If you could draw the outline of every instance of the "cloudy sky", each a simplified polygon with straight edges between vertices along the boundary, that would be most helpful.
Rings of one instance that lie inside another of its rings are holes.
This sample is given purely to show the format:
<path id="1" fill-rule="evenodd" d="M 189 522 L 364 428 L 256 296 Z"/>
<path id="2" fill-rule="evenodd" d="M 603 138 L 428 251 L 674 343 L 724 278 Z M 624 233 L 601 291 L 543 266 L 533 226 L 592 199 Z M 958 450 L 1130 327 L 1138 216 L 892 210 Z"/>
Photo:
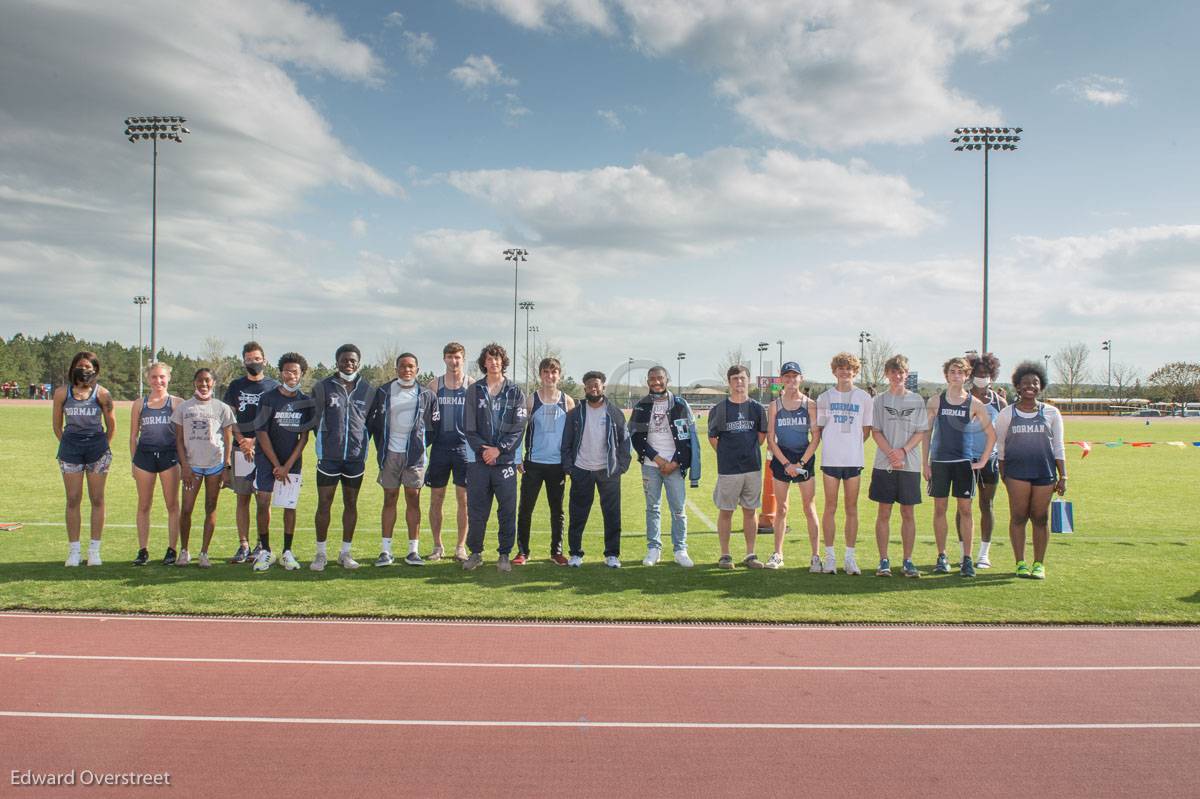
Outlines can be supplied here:
<path id="1" fill-rule="evenodd" d="M 738 345 L 755 360 L 759 340 L 822 377 L 834 351 L 857 350 L 860 330 L 895 343 L 927 377 L 949 356 L 979 346 L 982 240 L 982 153 L 956 153 L 948 139 L 959 125 L 1022 125 L 1021 149 L 991 158 L 991 346 L 1007 367 L 1079 340 L 1101 367 L 1100 341 L 1112 338 L 1116 360 L 1148 371 L 1169 360 L 1200 358 L 1200 198 L 1194 140 L 1200 117 L 1195 99 L 1197 5 L 1000 0 L 488 0 L 364 2 L 6 0 L 0 20 L 0 335 L 68 329 L 88 338 L 137 342 L 136 294 L 149 293 L 151 145 L 122 138 L 128 114 L 182 114 L 193 133 L 181 144 L 163 144 L 159 166 L 159 344 L 193 353 L 212 335 L 236 349 L 254 322 L 270 356 L 290 348 L 327 362 L 342 341 L 358 342 L 368 360 L 397 345 L 435 365 L 446 340 L 512 342 L 513 270 L 500 251 L 525 246 L 519 291 L 542 338 L 561 349 L 569 375 L 597 367 L 617 374 L 627 358 L 670 363 L 684 350 L 683 379 L 712 378 L 724 353 Z"/>

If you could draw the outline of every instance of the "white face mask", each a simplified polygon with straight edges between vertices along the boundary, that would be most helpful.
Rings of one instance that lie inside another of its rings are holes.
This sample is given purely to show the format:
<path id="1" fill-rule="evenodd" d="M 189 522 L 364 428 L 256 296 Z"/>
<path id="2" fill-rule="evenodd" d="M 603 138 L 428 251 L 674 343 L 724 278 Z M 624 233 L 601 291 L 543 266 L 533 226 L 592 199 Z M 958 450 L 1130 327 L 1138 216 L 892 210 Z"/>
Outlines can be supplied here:
<path id="1" fill-rule="evenodd" d="M 406 380 L 397 377 L 397 381 L 400 386 L 404 388 L 409 388 L 413 387 L 416 383 L 416 379 Z"/>
<path id="2" fill-rule="evenodd" d="M 974 377 L 972 381 L 975 386 L 979 388 L 985 388 L 989 386 L 991 382 L 990 378 L 986 377 Z"/>
<path id="3" fill-rule="evenodd" d="M 352 382 L 358 374 L 360 370 L 356 370 L 348 373 L 346 372 L 338 372 L 339 377 L 343 380 L 347 382 Z"/>
<path id="4" fill-rule="evenodd" d="M 289 383 L 285 382 L 283 385 L 285 389 L 289 392 L 294 393 L 299 390 L 300 382 L 298 379 L 295 383 Z"/>

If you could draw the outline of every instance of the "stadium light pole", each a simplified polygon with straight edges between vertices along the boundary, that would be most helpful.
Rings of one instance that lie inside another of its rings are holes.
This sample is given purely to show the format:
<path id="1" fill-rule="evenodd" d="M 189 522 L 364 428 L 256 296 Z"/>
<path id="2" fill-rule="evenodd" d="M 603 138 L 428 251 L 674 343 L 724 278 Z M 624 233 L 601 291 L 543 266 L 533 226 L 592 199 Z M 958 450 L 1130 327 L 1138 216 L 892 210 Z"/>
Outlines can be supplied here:
<path id="1" fill-rule="evenodd" d="M 777 342 L 779 349 L 779 361 L 778 368 L 781 369 L 783 362 L 783 354 L 782 349 L 784 344 L 784 340 L 778 340 Z"/>
<path id="2" fill-rule="evenodd" d="M 526 300 L 519 303 L 519 308 L 526 311 L 526 329 L 525 368 L 525 381 L 527 389 L 530 384 L 529 344 L 530 322 L 530 311 L 536 306 L 533 301 Z"/>
<path id="3" fill-rule="evenodd" d="M 681 351 L 677 353 L 677 371 L 676 380 L 681 392 L 684 387 L 682 379 L 682 361 L 686 359 L 686 353 Z"/>
<path id="4" fill-rule="evenodd" d="M 133 303 L 138 306 L 139 324 L 139 343 L 138 347 L 139 355 L 139 371 L 138 375 L 139 385 L 139 398 L 143 395 L 144 356 L 143 335 L 143 311 L 144 307 L 150 299 L 144 295 L 138 295 L 133 298 Z"/>
<path id="5" fill-rule="evenodd" d="M 981 353 L 988 353 L 988 311 L 989 289 L 988 254 L 989 202 L 989 155 L 991 151 L 1003 152 L 1016 151 L 1023 127 L 961 127 L 954 130 L 955 136 L 949 140 L 955 145 L 955 151 L 982 151 L 984 155 L 983 252 L 982 332 Z"/>
<path id="6" fill-rule="evenodd" d="M 503 251 L 506 261 L 512 261 L 514 266 L 514 306 L 513 341 L 513 358 L 515 358 L 517 346 L 518 312 L 518 274 L 519 264 L 524 261 L 527 261 L 528 251 L 522 248 L 510 248 Z"/>
<path id="7" fill-rule="evenodd" d="M 259 327 L 258 322 L 251 322 L 247 324 L 247 328 L 249 332 L 249 336 L 250 340 L 255 341 L 257 340 L 257 334 Z"/>
<path id="8" fill-rule="evenodd" d="M 1108 367 L 1107 386 L 1108 396 L 1111 400 L 1112 382 L 1111 368 L 1112 366 L 1112 339 L 1101 341 L 1103 351 L 1107 352 L 1108 360 Z"/>
<path id="9" fill-rule="evenodd" d="M 133 143 L 150 139 L 153 147 L 152 186 L 152 236 L 151 259 L 151 292 L 150 296 L 151 314 L 151 363 L 155 362 L 157 354 L 156 323 L 156 217 L 157 169 L 158 153 L 157 144 L 159 140 L 169 140 L 182 144 L 182 135 L 191 133 L 184 125 L 186 119 L 180 116 L 130 116 L 125 119 L 124 135 Z"/>
<path id="10" fill-rule="evenodd" d="M 628 358 L 627 373 L 627 383 L 628 401 L 629 407 L 632 407 L 632 371 L 634 360 L 633 356 Z"/>
<path id="11" fill-rule="evenodd" d="M 860 331 L 858 337 L 860 344 L 860 362 L 865 364 L 865 344 L 872 342 L 871 334 L 867 331 Z"/>
<path id="12" fill-rule="evenodd" d="M 1045 369 L 1047 377 L 1047 386 L 1043 386 L 1043 390 L 1047 389 L 1049 384 L 1052 382 L 1050 376 L 1050 367 L 1051 355 L 1046 353 L 1043 357 L 1045 364 Z M 1014 385 L 1014 391 L 1016 388 Z"/>
<path id="13" fill-rule="evenodd" d="M 763 375 L 763 353 L 769 349 L 769 343 L 761 340 L 757 345 L 757 350 L 759 354 L 759 365 L 758 376 L 760 384 L 759 389 L 759 400 L 761 401 L 763 394 L 763 389 L 761 385 L 761 378 Z"/>

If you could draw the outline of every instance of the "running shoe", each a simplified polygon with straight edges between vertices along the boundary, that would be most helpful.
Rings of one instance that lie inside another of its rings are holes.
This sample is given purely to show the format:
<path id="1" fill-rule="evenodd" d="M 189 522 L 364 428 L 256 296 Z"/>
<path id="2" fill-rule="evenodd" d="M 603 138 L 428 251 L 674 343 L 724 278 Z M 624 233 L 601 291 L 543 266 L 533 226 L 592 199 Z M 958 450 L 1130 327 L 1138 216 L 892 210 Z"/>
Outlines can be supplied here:
<path id="1" fill-rule="evenodd" d="M 258 572 L 266 572 L 277 560 L 276 556 L 269 550 L 264 549 L 260 551 L 253 565 L 253 571 Z"/>
<path id="2" fill-rule="evenodd" d="M 605 557 L 605 566 L 609 568 L 621 568 L 621 562 L 617 556 L 610 555 Z"/>
<path id="3" fill-rule="evenodd" d="M 482 565 L 482 555 L 478 553 L 471 553 L 462 563 L 463 570 L 471 571 L 476 569 Z"/>
<path id="4" fill-rule="evenodd" d="M 382 550 L 378 557 L 374 563 L 374 566 L 379 567 L 385 567 L 393 565 L 394 561 L 394 556 L 390 553 Z"/>
<path id="5" fill-rule="evenodd" d="M 457 547 L 455 552 L 454 559 L 456 562 L 463 563 L 469 559 L 468 551 L 463 547 Z"/>
<path id="6" fill-rule="evenodd" d="M 878 577 L 892 577 L 892 572 L 890 566 L 890 561 L 886 558 L 881 558 L 879 564 L 879 566 L 875 574 Z"/>
<path id="7" fill-rule="evenodd" d="M 722 555 L 719 559 L 717 565 L 721 569 L 734 569 L 734 562 L 731 555 Z"/>
<path id="8" fill-rule="evenodd" d="M 573 555 L 568 558 L 567 566 L 573 568 L 580 568 L 583 563 L 583 557 L 581 556 Z"/>
<path id="9" fill-rule="evenodd" d="M 177 554 L 175 549 L 168 547 L 162 560 L 162 565 L 169 566 L 176 564 Z"/>
<path id="10" fill-rule="evenodd" d="M 656 547 L 648 548 L 645 556 L 642 561 L 642 565 L 649 567 L 655 565 L 659 562 L 661 555 L 661 549 Z"/>
<path id="11" fill-rule="evenodd" d="M 950 572 L 949 563 L 946 555 L 944 553 L 938 555 L 936 563 L 933 572 L 936 574 L 947 574 Z"/>
<path id="12" fill-rule="evenodd" d="M 902 573 L 905 578 L 918 578 L 921 576 L 919 571 L 911 560 L 904 560 L 902 563 Z"/>
<path id="13" fill-rule="evenodd" d="M 742 561 L 742 565 L 751 569 L 760 569 L 764 568 L 763 562 L 758 559 L 755 553 L 748 553 Z"/>
<path id="14" fill-rule="evenodd" d="M 835 574 L 837 573 L 836 561 L 833 554 L 828 554 L 824 559 L 822 567 L 822 573 Z"/>
<path id="15" fill-rule="evenodd" d="M 521 566 L 525 565 L 528 559 L 526 555 L 522 553 L 518 553 L 513 559 L 512 557 L 511 564 L 515 566 Z"/>
<path id="16" fill-rule="evenodd" d="M 810 561 L 810 567 L 809 572 L 816 574 L 822 573 L 823 569 L 821 559 L 819 555 L 812 555 Z"/>
<path id="17" fill-rule="evenodd" d="M 508 573 L 512 571 L 512 561 L 508 555 L 501 554 L 498 558 L 497 565 L 497 571 L 504 573 Z"/>
<path id="18" fill-rule="evenodd" d="M 134 566 L 143 566 L 147 564 L 149 557 L 148 550 L 144 548 L 140 548 L 132 564 Z"/>
<path id="19" fill-rule="evenodd" d="M 95 566 L 101 566 L 102 562 L 100 554 L 98 550 L 89 550 L 86 561 L 86 565 L 90 567 Z"/>
<path id="20" fill-rule="evenodd" d="M 674 553 L 674 561 L 680 566 L 684 568 L 691 568 L 695 565 L 693 561 L 686 550 L 681 550 Z"/>
<path id="21" fill-rule="evenodd" d="M 1033 579 L 1043 580 L 1046 576 L 1044 565 L 1040 562 L 1034 562 L 1029 576 Z"/>
<path id="22" fill-rule="evenodd" d="M 848 575 L 853 575 L 857 576 L 861 575 L 861 570 L 856 561 L 856 556 L 847 552 L 844 556 L 844 561 L 843 565 L 845 573 Z"/>
<path id="23" fill-rule="evenodd" d="M 784 563 L 783 557 L 779 552 L 774 552 L 765 563 L 764 567 L 768 569 L 776 570 L 782 567 Z"/>
<path id="24" fill-rule="evenodd" d="M 317 553 L 310 564 L 309 569 L 316 572 L 322 572 L 325 570 L 327 563 L 327 555 L 324 553 Z"/>
<path id="25" fill-rule="evenodd" d="M 975 566 L 980 569 L 990 569 L 992 565 L 987 554 L 980 554 L 979 558 L 975 562 Z"/>
<path id="26" fill-rule="evenodd" d="M 1022 560 L 1017 562 L 1015 572 L 1017 577 L 1022 578 L 1027 578 L 1031 576 L 1031 572 L 1026 562 Z"/>
<path id="27" fill-rule="evenodd" d="M 181 549 L 174 563 L 175 566 L 182 567 L 189 565 L 190 561 L 190 556 L 187 549 Z"/>
<path id="28" fill-rule="evenodd" d="M 425 562 L 418 553 L 414 551 L 407 554 L 404 559 L 404 564 L 412 566 L 424 566 Z"/>
<path id="29" fill-rule="evenodd" d="M 290 571 L 299 570 L 301 567 L 299 563 L 295 558 L 293 554 L 290 550 L 285 550 L 280 559 L 280 563 L 285 570 Z"/>
<path id="30" fill-rule="evenodd" d="M 81 561 L 81 557 L 79 552 L 70 552 L 64 564 L 65 567 L 78 567 Z"/>
<path id="31" fill-rule="evenodd" d="M 554 563 L 560 566 L 566 566 L 569 562 L 568 558 L 561 553 L 555 553 L 550 556 L 550 560 Z"/>
<path id="32" fill-rule="evenodd" d="M 247 545 L 241 543 L 235 553 L 231 558 L 229 562 L 232 564 L 236 564 L 245 563 L 249 558 L 249 549 Z"/>
<path id="33" fill-rule="evenodd" d="M 434 547 L 430 554 L 424 560 L 431 561 L 440 561 L 444 556 L 444 548 L 440 545 Z"/>
<path id="34" fill-rule="evenodd" d="M 197 564 L 199 568 L 206 569 L 211 568 L 211 562 L 207 553 L 202 551 L 199 556 Z"/>
<path id="35" fill-rule="evenodd" d="M 346 570 L 354 570 L 359 568 L 360 564 L 355 560 L 353 558 L 349 552 L 340 552 L 337 561 L 339 566 Z"/>
<path id="36" fill-rule="evenodd" d="M 262 550 L 261 543 L 256 543 L 254 549 L 250 551 L 245 562 L 248 562 L 252 564 L 257 562 L 257 559 Z"/>
<path id="37" fill-rule="evenodd" d="M 976 576 L 976 571 L 971 558 L 968 556 L 964 556 L 961 562 L 960 569 L 960 576 L 972 578 Z"/>

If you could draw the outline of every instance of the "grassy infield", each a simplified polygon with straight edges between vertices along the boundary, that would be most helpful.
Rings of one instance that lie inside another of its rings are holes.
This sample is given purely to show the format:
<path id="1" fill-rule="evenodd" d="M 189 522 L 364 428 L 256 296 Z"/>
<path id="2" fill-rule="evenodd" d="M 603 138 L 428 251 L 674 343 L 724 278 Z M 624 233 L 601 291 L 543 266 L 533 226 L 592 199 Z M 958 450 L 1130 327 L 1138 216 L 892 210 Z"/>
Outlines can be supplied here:
<path id="1" fill-rule="evenodd" d="M 1200 422 L 1067 419 L 1067 439 L 1186 441 L 1189 447 L 1097 448 L 1085 461 L 1070 447 L 1071 491 L 1079 533 L 1052 537 L 1046 582 L 1019 580 L 1012 575 L 1005 494 L 997 496 L 998 532 L 991 556 L 996 567 L 973 580 L 927 574 L 920 580 L 874 578 L 874 506 L 862 492 L 859 558 L 866 574 L 861 577 L 810 575 L 804 522 L 794 500 L 785 569 L 778 571 L 718 571 L 711 492 L 716 466 L 706 446 L 703 487 L 690 493 L 690 550 L 698 566 L 687 572 L 668 562 L 643 568 L 643 504 L 636 462 L 623 483 L 624 568 L 616 572 L 600 565 L 599 508 L 594 509 L 584 547 L 594 554 L 581 570 L 562 569 L 541 558 L 505 576 L 493 569 L 494 523 L 489 529 L 486 567 L 468 575 L 449 560 L 420 569 L 399 566 L 346 573 L 333 566 L 323 574 L 274 570 L 265 575 L 222 564 L 208 570 L 127 566 L 135 552 L 134 491 L 124 439 L 127 410 L 118 414 L 121 430 L 109 482 L 103 568 L 66 570 L 61 487 L 47 407 L 0 407 L 0 521 L 24 521 L 24 529 L 0 534 L 0 608 L 65 609 L 227 614 L 311 614 L 428 617 L 663 620 L 726 620 L 768 622 L 990 622 L 1200 623 L 1200 593 L 1196 577 L 1200 547 L 1200 451 L 1189 444 L 1200 439 Z M 360 560 L 373 559 L 378 550 L 379 489 L 365 483 L 355 550 Z M 296 550 L 304 565 L 312 556 L 313 460 L 308 458 Z M 929 502 L 919 507 L 916 562 L 927 573 L 934 558 Z M 225 493 L 213 553 L 225 557 L 235 548 L 231 494 Z M 549 545 L 544 503 L 534 523 L 534 555 L 543 558 Z M 165 544 L 165 521 L 159 505 L 152 535 L 152 555 L 160 557 Z M 340 520 L 335 509 L 331 541 L 338 537 Z M 898 532 L 893 529 L 893 562 L 898 561 Z M 429 549 L 427 528 L 423 528 L 422 553 Z M 740 534 L 735 532 L 734 555 L 741 552 Z M 759 553 L 770 554 L 770 540 L 763 540 Z"/>

